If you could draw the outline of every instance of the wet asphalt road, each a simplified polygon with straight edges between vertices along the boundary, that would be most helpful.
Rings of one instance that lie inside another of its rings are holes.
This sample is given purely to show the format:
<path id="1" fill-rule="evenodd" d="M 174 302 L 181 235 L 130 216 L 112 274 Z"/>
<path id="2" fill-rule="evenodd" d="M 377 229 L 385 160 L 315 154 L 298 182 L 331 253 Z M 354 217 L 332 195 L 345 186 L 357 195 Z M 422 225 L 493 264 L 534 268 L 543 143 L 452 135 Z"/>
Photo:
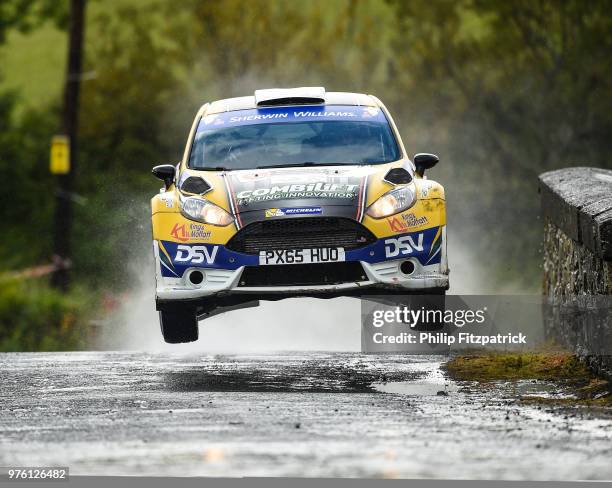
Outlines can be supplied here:
<path id="1" fill-rule="evenodd" d="M 232 356 L 182 356 L 163 354 L 89 352 L 85 353 L 26 353 L 0 355 L 1 396 L 0 401 L 0 466 L 69 465 L 71 474 L 213 476 L 317 476 L 498 479 L 612 479 L 612 420 L 587 410 L 568 411 L 520 404 L 516 399 L 520 394 L 550 392 L 547 384 L 527 383 L 518 386 L 501 383 L 491 387 L 457 384 L 445 378 L 439 367 L 444 358 L 436 356 L 371 356 L 349 353 L 298 353 Z"/>

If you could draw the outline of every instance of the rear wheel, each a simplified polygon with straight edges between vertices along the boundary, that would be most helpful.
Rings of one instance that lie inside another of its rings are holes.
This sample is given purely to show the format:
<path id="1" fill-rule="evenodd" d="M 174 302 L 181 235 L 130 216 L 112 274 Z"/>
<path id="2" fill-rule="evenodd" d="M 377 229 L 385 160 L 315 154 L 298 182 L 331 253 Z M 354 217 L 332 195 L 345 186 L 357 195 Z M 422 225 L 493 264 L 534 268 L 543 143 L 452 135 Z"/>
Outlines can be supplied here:
<path id="1" fill-rule="evenodd" d="M 198 338 L 198 322 L 194 311 L 187 310 L 185 311 L 160 311 L 159 316 L 161 331 L 165 342 L 170 343 L 183 343 L 196 341 Z"/>

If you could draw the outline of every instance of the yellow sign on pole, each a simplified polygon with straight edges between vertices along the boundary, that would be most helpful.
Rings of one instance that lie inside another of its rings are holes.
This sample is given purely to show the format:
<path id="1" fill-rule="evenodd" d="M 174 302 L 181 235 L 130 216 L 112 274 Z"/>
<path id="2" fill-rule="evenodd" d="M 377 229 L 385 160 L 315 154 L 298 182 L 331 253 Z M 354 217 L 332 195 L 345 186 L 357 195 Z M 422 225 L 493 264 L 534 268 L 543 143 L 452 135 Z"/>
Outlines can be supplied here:
<path id="1" fill-rule="evenodd" d="M 62 135 L 57 135 L 52 138 L 50 154 L 50 173 L 58 175 L 70 173 L 70 146 L 69 137 Z"/>

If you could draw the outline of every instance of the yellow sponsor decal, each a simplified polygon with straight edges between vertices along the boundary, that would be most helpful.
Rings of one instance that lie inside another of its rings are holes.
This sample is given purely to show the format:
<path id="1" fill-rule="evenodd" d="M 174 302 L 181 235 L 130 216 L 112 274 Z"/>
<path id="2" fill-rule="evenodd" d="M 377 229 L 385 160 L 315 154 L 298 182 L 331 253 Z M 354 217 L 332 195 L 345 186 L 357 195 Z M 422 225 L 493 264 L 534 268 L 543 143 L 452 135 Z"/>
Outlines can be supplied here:
<path id="1" fill-rule="evenodd" d="M 202 241 L 203 240 L 209 240 L 212 234 L 213 233 L 202 224 L 194 223 L 184 223 L 176 222 L 169 234 L 175 239 L 184 242 L 192 240 Z"/>
<path id="2" fill-rule="evenodd" d="M 412 212 L 399 214 L 388 218 L 387 217 L 387 221 L 391 230 L 395 232 L 402 232 L 419 227 L 425 226 L 429 223 L 429 219 L 425 215 L 417 216 Z"/>
<path id="3" fill-rule="evenodd" d="M 281 209 L 275 208 L 270 208 L 272 209 L 267 209 L 265 212 L 265 217 L 267 218 L 276 217 L 284 215 L 284 214 Z"/>
<path id="4" fill-rule="evenodd" d="M 157 240 L 162 240 L 183 243 L 206 243 L 225 244 L 236 232 L 236 228 L 234 224 L 223 227 L 200 223 L 184 218 L 180 213 L 160 212 L 153 215 L 152 219 L 153 229 L 153 238 Z"/>
<path id="5" fill-rule="evenodd" d="M 375 219 L 366 214 L 362 223 L 379 238 L 441 226 L 446 224 L 445 204 L 444 200 L 438 199 L 431 199 L 427 200 L 420 200 L 411 208 L 404 212 L 380 219 Z"/>

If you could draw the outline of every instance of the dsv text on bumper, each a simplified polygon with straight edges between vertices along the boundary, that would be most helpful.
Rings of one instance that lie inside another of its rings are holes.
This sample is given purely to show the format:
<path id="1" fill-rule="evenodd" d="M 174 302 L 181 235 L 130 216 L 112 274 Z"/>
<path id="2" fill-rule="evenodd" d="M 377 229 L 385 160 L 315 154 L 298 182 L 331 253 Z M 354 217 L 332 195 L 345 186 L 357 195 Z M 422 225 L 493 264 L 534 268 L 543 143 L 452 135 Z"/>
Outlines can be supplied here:
<path id="1" fill-rule="evenodd" d="M 422 332 L 418 334 L 405 332 L 398 335 L 386 335 L 381 332 L 373 333 L 373 342 L 377 344 L 445 344 L 449 345 L 456 344 L 484 345 L 491 344 L 526 344 L 527 337 L 522 333 L 517 334 L 477 335 L 463 332 L 456 335 L 452 335 L 444 333 L 434 333 Z"/>

